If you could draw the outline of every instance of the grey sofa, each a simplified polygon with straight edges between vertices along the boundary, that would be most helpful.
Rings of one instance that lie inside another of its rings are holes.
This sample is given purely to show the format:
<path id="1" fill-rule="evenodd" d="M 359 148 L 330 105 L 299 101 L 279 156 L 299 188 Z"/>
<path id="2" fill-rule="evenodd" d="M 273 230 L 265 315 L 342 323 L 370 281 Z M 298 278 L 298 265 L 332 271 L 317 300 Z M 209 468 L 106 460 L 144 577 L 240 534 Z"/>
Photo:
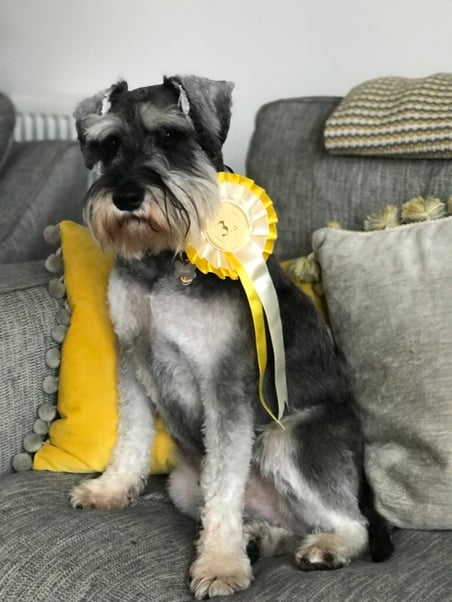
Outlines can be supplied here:
<path id="1" fill-rule="evenodd" d="M 145 601 L 178 602 L 191 600 L 186 583 L 197 525 L 174 509 L 165 490 L 165 476 L 152 476 L 137 505 L 124 511 L 75 511 L 68 506 L 68 491 L 81 475 L 33 471 L 14 472 L 11 459 L 22 450 L 23 439 L 36 421 L 38 407 L 44 402 L 55 402 L 55 394 L 44 393 L 42 386 L 44 376 L 55 373 L 44 361 L 45 351 L 52 345 L 51 332 L 58 303 L 48 292 L 49 275 L 42 262 L 51 249 L 41 239 L 42 228 L 63 218 L 80 219 L 80 199 L 87 179 L 75 143 L 47 142 L 14 145 L 3 162 L 0 175 L 0 382 L 0 601 L 13 602 Z M 403 161 L 329 156 L 323 148 L 323 122 L 338 103 L 339 98 L 301 98 L 273 102 L 260 109 L 247 160 L 247 174 L 265 188 L 276 205 L 280 219 L 277 252 L 281 259 L 298 256 L 311 250 L 311 233 L 331 219 L 339 219 L 344 227 L 361 229 L 366 215 L 384 204 L 422 194 L 448 196 L 452 190 L 452 166 L 449 161 Z M 254 566 L 255 579 L 248 591 L 235 593 L 234 599 L 260 602 L 291 601 L 443 601 L 452 599 L 450 568 L 452 546 L 449 532 L 397 528 L 393 534 L 395 554 L 389 561 L 376 565 L 363 558 L 338 571 L 301 573 L 286 556 L 258 561 Z"/>

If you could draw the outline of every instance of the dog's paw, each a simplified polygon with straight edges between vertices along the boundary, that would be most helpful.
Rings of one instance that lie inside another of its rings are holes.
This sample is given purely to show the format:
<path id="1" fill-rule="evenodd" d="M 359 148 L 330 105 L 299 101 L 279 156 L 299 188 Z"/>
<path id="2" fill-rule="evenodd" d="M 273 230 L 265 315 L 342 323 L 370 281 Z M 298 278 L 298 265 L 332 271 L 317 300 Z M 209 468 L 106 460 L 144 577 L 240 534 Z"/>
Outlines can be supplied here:
<path id="1" fill-rule="evenodd" d="M 351 560 L 345 556 L 337 543 L 335 534 L 319 533 L 319 534 L 308 536 L 298 548 L 295 553 L 295 564 L 302 570 L 308 571 L 317 570 L 330 570 L 340 568 L 348 564 Z"/>
<path id="2" fill-rule="evenodd" d="M 141 485 L 134 485 L 126 484 L 101 477 L 94 479 L 89 479 L 81 482 L 70 491 L 69 499 L 70 505 L 74 508 L 121 509 L 136 502 L 141 490 Z"/>
<path id="3" fill-rule="evenodd" d="M 242 554 L 238 557 L 224 556 L 218 555 L 214 557 L 206 554 L 198 557 L 192 565 L 190 571 L 190 589 L 196 600 L 201 600 L 212 597 L 230 595 L 236 591 L 246 589 L 251 583 L 253 576 L 249 560 L 246 555 Z"/>

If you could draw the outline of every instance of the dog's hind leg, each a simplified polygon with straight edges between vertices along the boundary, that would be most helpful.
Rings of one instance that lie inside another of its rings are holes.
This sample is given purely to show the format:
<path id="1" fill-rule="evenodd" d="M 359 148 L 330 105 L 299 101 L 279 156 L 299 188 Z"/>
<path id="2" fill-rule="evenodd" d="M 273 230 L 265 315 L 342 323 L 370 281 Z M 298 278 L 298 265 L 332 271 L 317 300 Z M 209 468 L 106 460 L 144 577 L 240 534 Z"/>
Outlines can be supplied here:
<path id="1" fill-rule="evenodd" d="M 134 502 L 144 488 L 149 470 L 150 456 L 154 433 L 153 418 L 147 393 L 141 383 L 137 381 L 133 364 L 130 360 L 130 353 L 120 351 L 119 372 L 119 394 L 120 398 L 117 440 L 109 463 L 104 473 L 98 478 L 85 480 L 73 488 L 70 494 L 70 504 L 77 508 L 122 508 Z"/>
<path id="2" fill-rule="evenodd" d="M 294 561 L 303 570 L 324 570 L 340 568 L 348 564 L 352 558 L 358 556 L 366 549 L 368 537 L 366 527 L 358 522 L 349 521 L 341 526 L 336 525 L 332 528 L 336 530 L 332 532 L 322 532 L 309 534 L 304 538 L 295 552 Z"/>
<path id="3" fill-rule="evenodd" d="M 265 520 L 254 519 L 244 522 L 243 530 L 247 547 L 247 552 L 252 562 L 256 561 L 257 559 L 290 553 L 294 553 L 297 547 L 298 539 L 292 531 L 280 526 L 274 525 Z"/>
<path id="4" fill-rule="evenodd" d="M 200 466 L 187 461 L 181 454 L 177 460 L 176 466 L 170 474 L 168 482 L 168 492 L 175 507 L 181 512 L 196 521 L 200 520 L 203 503 L 203 495 L 200 486 Z"/>
<path id="5" fill-rule="evenodd" d="M 272 480 L 281 497 L 281 506 L 288 522 L 299 535 L 298 545 L 294 549 L 294 558 L 297 565 L 304 570 L 339 568 L 349 563 L 351 559 L 361 554 L 366 550 L 368 542 L 367 524 L 359 510 L 357 496 L 358 481 L 351 451 L 341 439 L 339 432 L 332 436 L 335 426 L 322 425 L 323 433 L 319 434 L 316 411 L 307 410 L 285 420 L 285 430 L 271 424 L 256 441 L 256 462 L 263 476 Z"/>

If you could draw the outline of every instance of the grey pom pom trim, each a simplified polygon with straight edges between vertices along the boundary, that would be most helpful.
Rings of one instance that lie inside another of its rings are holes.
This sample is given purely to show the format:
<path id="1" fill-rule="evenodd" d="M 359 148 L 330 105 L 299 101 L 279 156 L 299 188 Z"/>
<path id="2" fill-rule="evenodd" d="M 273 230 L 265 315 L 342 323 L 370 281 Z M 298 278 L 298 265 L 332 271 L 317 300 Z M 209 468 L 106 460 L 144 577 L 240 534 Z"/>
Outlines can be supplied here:
<path id="1" fill-rule="evenodd" d="M 12 461 L 12 465 L 13 469 L 17 472 L 27 471 L 32 468 L 32 457 L 29 453 L 25 452 L 20 452 L 13 457 Z"/>
<path id="2" fill-rule="evenodd" d="M 34 453 L 40 449 L 43 443 L 43 437 L 35 432 L 31 432 L 24 436 L 23 442 L 23 446 L 26 452 Z"/>
<path id="3" fill-rule="evenodd" d="M 64 298 L 66 294 L 65 286 L 64 285 L 63 278 L 59 278 L 57 279 L 53 279 L 49 282 L 48 287 L 49 294 L 56 299 L 59 300 Z"/>
<path id="4" fill-rule="evenodd" d="M 43 402 L 38 408 L 38 415 L 41 420 L 47 423 L 51 422 L 56 418 L 57 412 L 56 406 L 47 402 Z"/>
<path id="5" fill-rule="evenodd" d="M 52 395 L 56 393 L 58 389 L 58 378 L 54 376 L 50 375 L 49 375 L 44 378 L 42 389 L 43 388 L 44 393 L 49 394 L 47 395 Z"/>
<path id="6" fill-rule="evenodd" d="M 71 315 L 69 311 L 65 308 L 62 308 L 57 311 L 55 319 L 57 325 L 61 325 L 67 327 L 68 327 L 70 323 Z"/>
<path id="7" fill-rule="evenodd" d="M 46 242 L 55 246 L 61 244 L 61 236 L 60 229 L 59 225 L 50 225 L 45 228 L 43 235 Z"/>
<path id="8" fill-rule="evenodd" d="M 66 297 L 66 292 L 64 284 L 64 265 L 61 248 L 59 248 L 46 259 L 45 266 L 49 272 L 58 276 L 50 281 L 48 285 L 49 294 L 54 298 L 60 301 L 60 306 L 55 316 L 55 324 L 51 331 L 52 340 L 57 344 L 46 351 L 44 360 L 46 365 L 50 370 L 55 371 L 60 367 L 61 359 L 60 346 L 64 341 L 70 321 L 70 309 Z M 37 416 L 32 426 L 32 431 L 25 435 L 23 442 L 23 451 L 15 455 L 12 460 L 12 466 L 15 471 L 22 471 L 31 470 L 33 463 L 33 456 L 42 446 L 48 434 L 50 424 L 58 415 L 56 405 L 51 402 L 58 390 L 58 377 L 54 372 L 45 376 L 42 385 L 43 392 L 50 397 L 49 401 L 42 403 L 37 410 Z M 44 232 L 44 238 L 50 244 L 61 245 L 61 234 L 59 226 L 48 226 Z"/>
<path id="9" fill-rule="evenodd" d="M 50 255 L 45 262 L 45 266 L 48 271 L 55 274 L 62 274 L 64 267 L 60 248 L 57 252 Z"/>
<path id="10" fill-rule="evenodd" d="M 38 417 L 33 424 L 33 432 L 38 435 L 43 436 L 47 435 L 48 431 L 49 431 L 49 427 L 47 422 L 39 418 Z"/>
<path id="11" fill-rule="evenodd" d="M 58 324 L 52 329 L 51 334 L 52 338 L 56 343 L 61 344 L 62 344 L 65 339 L 66 333 L 67 333 L 67 329 L 66 325 Z"/>
<path id="12" fill-rule="evenodd" d="M 49 368 L 54 369 L 58 368 L 60 365 L 61 356 L 60 351 L 58 347 L 55 347 L 48 350 L 45 355 L 45 360 L 46 364 Z"/>

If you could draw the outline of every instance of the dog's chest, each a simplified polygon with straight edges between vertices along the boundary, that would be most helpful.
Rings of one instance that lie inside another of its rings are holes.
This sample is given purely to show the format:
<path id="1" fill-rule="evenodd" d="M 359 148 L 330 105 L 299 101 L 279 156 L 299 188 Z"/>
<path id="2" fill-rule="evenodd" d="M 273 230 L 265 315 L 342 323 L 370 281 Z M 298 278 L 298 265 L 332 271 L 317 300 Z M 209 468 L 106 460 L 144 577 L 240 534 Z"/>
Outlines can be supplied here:
<path id="1" fill-rule="evenodd" d="M 249 312 L 240 284 L 207 278 L 188 288 L 181 286 L 174 275 L 147 278 L 119 265 L 112 273 L 109 289 L 110 312 L 124 362 L 130 367 L 163 418 L 172 436 L 184 449 L 198 453 L 203 450 L 202 426 L 207 408 L 229 390 L 234 391 L 230 404 L 243 402 L 238 393 L 251 384 L 255 376 L 254 340 Z"/>
<path id="2" fill-rule="evenodd" d="M 166 365 L 167 369 L 180 369 L 181 364 L 185 364 L 198 374 L 211 372 L 237 342 L 237 333 L 243 331 L 243 319 L 240 296 L 232 294 L 211 294 L 205 297 L 199 288 L 189 290 L 178 283 L 176 278 L 164 278 L 155 283 L 149 283 L 125 277 L 121 270 L 115 270 L 110 280 L 109 293 L 110 313 L 118 338 L 133 350 L 134 355 L 140 355 L 140 362 L 144 368 L 146 364 L 152 369 L 154 364 L 160 366 Z"/>
<path id="3" fill-rule="evenodd" d="M 158 287 L 150 293 L 149 298 L 151 321 L 150 335 L 151 345 L 156 352 L 163 352 L 168 345 L 172 349 L 177 348 L 179 352 L 186 360 L 202 369 L 211 369 L 217 364 L 230 346 L 237 327 L 237 312 L 233 302 L 222 298 L 205 300 L 201 297 L 188 294 L 179 285 L 173 286 L 171 283 L 167 286 Z"/>

